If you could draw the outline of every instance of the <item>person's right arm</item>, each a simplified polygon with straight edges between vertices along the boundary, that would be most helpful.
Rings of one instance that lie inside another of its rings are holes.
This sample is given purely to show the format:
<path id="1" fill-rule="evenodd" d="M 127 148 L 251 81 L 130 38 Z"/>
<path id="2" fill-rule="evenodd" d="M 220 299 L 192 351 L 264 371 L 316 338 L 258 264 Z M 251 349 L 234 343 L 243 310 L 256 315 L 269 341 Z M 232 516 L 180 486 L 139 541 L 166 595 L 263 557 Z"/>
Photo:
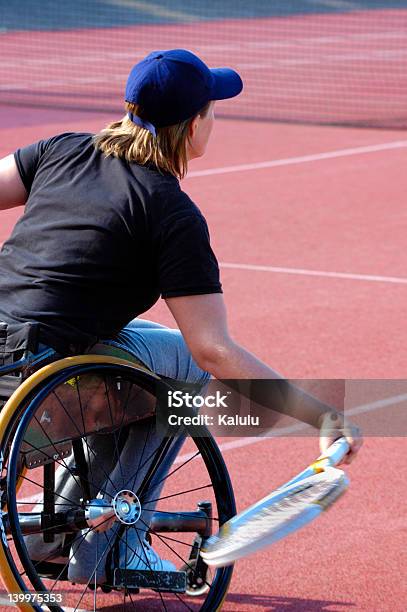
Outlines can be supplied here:
<path id="1" fill-rule="evenodd" d="M 204 370 L 210 372 L 216 379 L 259 379 L 282 378 L 279 374 L 234 341 L 229 334 L 225 304 L 221 292 L 203 295 L 194 295 L 182 297 L 167 298 L 166 302 L 177 323 L 188 346 L 197 364 Z"/>
<path id="2" fill-rule="evenodd" d="M 25 205 L 27 198 L 27 193 L 21 178 L 13 155 L 8 155 L 7 157 L 0 159 L 0 211 L 18 206 Z"/>
<path id="3" fill-rule="evenodd" d="M 278 373 L 233 340 L 228 331 L 226 310 L 222 293 L 167 298 L 166 302 L 177 323 L 193 357 L 199 366 L 216 378 L 225 380 L 238 379 L 250 379 L 254 381 L 261 379 L 278 379 L 280 384 L 272 383 L 268 386 L 266 382 L 252 385 L 253 399 L 259 403 L 294 417 L 319 429 L 330 430 L 327 434 L 321 431 L 320 443 L 321 451 L 325 450 L 334 439 L 343 434 L 343 416 L 335 410 L 292 385 Z M 362 440 L 357 428 L 347 423 L 346 436 L 351 448 L 347 461 L 350 462 L 361 446 Z"/>

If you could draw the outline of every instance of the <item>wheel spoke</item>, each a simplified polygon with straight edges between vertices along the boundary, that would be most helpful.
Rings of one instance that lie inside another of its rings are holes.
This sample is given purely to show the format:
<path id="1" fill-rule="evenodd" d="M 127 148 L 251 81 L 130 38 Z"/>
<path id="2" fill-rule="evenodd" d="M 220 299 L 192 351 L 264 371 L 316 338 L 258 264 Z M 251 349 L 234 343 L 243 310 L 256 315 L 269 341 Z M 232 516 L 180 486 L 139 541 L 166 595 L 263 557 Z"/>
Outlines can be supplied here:
<path id="1" fill-rule="evenodd" d="M 99 560 L 92 573 L 83 590 L 80 598 L 76 605 L 75 610 L 77 610 L 87 590 L 92 579 L 93 574 L 97 572 L 99 566 L 107 551 L 109 550 L 111 541 L 112 539 L 115 535 L 115 533 L 110 534 L 109 538 L 104 531 L 103 533 L 108 541 Z"/>
<path id="2" fill-rule="evenodd" d="M 43 486 L 41 488 L 45 491 L 52 492 L 58 497 L 65 500 L 71 505 L 75 507 L 81 507 L 80 505 L 66 497 L 42 485 Z M 20 474 L 20 478 L 21 478 L 34 485 L 39 486 L 38 483 L 29 478 L 24 474 Z"/>
<path id="3" fill-rule="evenodd" d="M 132 604 L 133 609 L 136 609 L 137 611 L 137 607 L 133 600 L 131 593 L 131 591 L 128 591 L 128 593 L 130 600 Z M 125 591 L 126 593 L 126 590 Z"/>
<path id="4" fill-rule="evenodd" d="M 79 549 L 82 545 L 89 533 L 93 531 L 96 528 L 92 527 L 89 527 L 86 531 L 86 533 L 81 533 L 79 543 L 75 548 L 70 554 L 68 560 L 63 569 L 68 566 L 72 559 L 77 553 Z M 51 588 L 52 591 L 55 586 L 56 584 L 59 580 L 63 572 L 63 570 L 62 570 L 56 579 Z M 99 525 L 99 528 L 108 521 L 111 520 L 108 518 Z M 76 546 L 76 541 L 75 544 Z"/>
<path id="5" fill-rule="evenodd" d="M 51 588 L 51 591 L 62 574 L 64 570 L 69 564 L 71 560 L 85 540 L 87 535 L 94 530 L 94 527 L 90 527 L 86 529 L 86 533 L 82 533 L 76 537 L 80 541 L 76 549 L 70 555 L 66 563 L 64 564 L 63 568 Z M 55 551 L 53 551 L 45 557 L 36 561 L 35 563 L 33 562 L 34 567 L 36 567 L 40 564 L 50 560 L 55 557 Z M 39 535 L 53 528 L 54 527 L 42 529 Z M 105 523 L 110 520 L 109 518 L 105 520 L 99 525 L 101 526 Z M 19 574 L 22 576 L 26 575 L 26 571 Z"/>
<path id="6" fill-rule="evenodd" d="M 125 564 L 124 562 L 125 569 L 124 567 L 126 573 L 127 568 L 128 544 L 128 529 L 126 529 L 125 534 Z M 124 592 L 124 606 L 126 603 L 126 593 L 127 589 L 125 587 Z M 119 557 L 120 559 L 120 554 Z"/>
<path id="7" fill-rule="evenodd" d="M 50 455 L 43 450 L 37 447 L 30 442 L 24 439 L 24 443 L 29 445 L 32 449 L 42 453 L 47 459 L 51 459 L 53 462 L 66 469 L 70 475 L 74 478 L 75 482 L 80 489 L 82 488 L 80 484 L 76 479 L 75 475 L 72 474 L 72 470 L 65 464 L 56 459 L 51 455 Z M 112 498 L 112 497 L 107 491 L 102 488 L 99 489 L 103 494 L 108 496 Z M 91 485 L 94 484 L 86 478 L 83 479 L 87 484 Z M 54 494 L 63 497 L 55 491 Z M 44 490 L 51 491 L 48 489 L 44 486 Z M 19 475 L 24 478 L 24 473 Z M 54 449 L 58 452 L 56 448 Z M 37 484 L 39 483 L 34 483 Z"/>
<path id="8" fill-rule="evenodd" d="M 176 591 L 174 594 L 181 603 L 191 612 L 195 612 L 180 596 Z"/>
<path id="9" fill-rule="evenodd" d="M 132 491 L 135 487 L 135 486 L 142 462 L 142 461 L 146 447 L 148 438 L 150 436 L 152 424 L 153 420 L 151 419 L 150 418 L 148 426 L 148 430 L 146 433 L 143 445 L 142 451 L 140 455 L 137 467 L 133 481 L 132 486 Z M 143 466 L 144 468 L 144 463 Z"/>
<path id="10" fill-rule="evenodd" d="M 59 581 L 64 571 L 69 565 L 69 564 L 74 556 L 85 540 L 87 535 L 93 530 L 89 527 L 86 531 L 86 533 L 81 533 L 80 537 L 80 541 L 78 545 L 75 549 L 75 551 L 71 551 L 66 563 L 64 564 L 63 568 L 54 581 L 50 589 L 52 592 L 56 585 Z"/>
<path id="11" fill-rule="evenodd" d="M 82 402 L 79 389 L 80 379 L 78 375 L 76 378 L 76 387 L 78 398 L 79 404 L 82 423 L 83 429 L 83 435 L 82 439 L 85 443 L 87 450 L 88 459 L 88 463 L 90 471 L 90 475 L 93 482 L 92 466 L 91 465 L 89 450 L 89 445 L 88 445 L 84 418 Z"/>
<path id="12" fill-rule="evenodd" d="M 209 484 L 198 487 L 191 489 L 164 496 L 155 499 L 149 500 L 143 500 L 143 503 L 146 504 L 151 503 L 155 503 L 162 500 L 171 498 L 190 493 L 196 491 L 208 488 L 213 488 L 213 484 L 209 482 Z"/>
<path id="13" fill-rule="evenodd" d="M 199 455 L 200 455 L 200 451 L 197 451 L 193 456 L 188 459 L 179 466 L 170 472 L 165 476 L 157 482 L 155 482 L 153 486 L 148 489 L 145 493 L 147 495 L 151 489 L 155 488 L 160 484 L 166 480 L 171 476 L 182 468 Z"/>
<path id="14" fill-rule="evenodd" d="M 190 569 L 195 572 L 195 568 L 192 566 L 170 546 L 158 532 L 153 529 L 151 529 L 151 531 L 155 536 L 159 538 L 162 543 L 168 548 L 170 549 L 172 553 L 178 557 L 183 563 L 185 565 Z M 212 589 L 212 585 L 205 580 L 204 583 Z M 140 518 L 141 522 L 148 527 L 147 523 Z"/>
<path id="15" fill-rule="evenodd" d="M 84 434 L 80 430 L 76 422 L 71 415 L 64 405 L 55 391 L 53 391 L 53 394 L 56 398 L 60 405 L 64 411 L 65 415 L 68 417 L 75 428 L 81 438 Z M 114 486 L 113 482 L 111 480 L 108 472 L 104 468 L 103 461 L 97 464 L 101 469 L 106 479 Z M 89 448 L 94 458 L 94 460 L 98 460 L 98 457 L 90 445 Z"/>
<path id="16" fill-rule="evenodd" d="M 161 441 L 159 444 L 149 456 L 145 460 L 138 468 L 140 471 L 157 455 L 160 450 L 161 446 Z M 130 485 L 129 484 L 133 477 L 134 476 L 130 476 L 125 483 L 123 488 L 125 488 Z"/>
<path id="17" fill-rule="evenodd" d="M 161 534 L 161 537 L 166 540 L 172 541 L 183 545 L 189 547 L 187 548 L 191 548 L 191 543 L 189 542 L 180 541 L 180 540 L 167 536 L 165 536 Z"/>
<path id="18" fill-rule="evenodd" d="M 145 556 L 145 560 L 152 574 L 152 577 L 155 578 L 154 576 L 154 572 L 152 568 L 147 554 L 144 549 L 138 530 L 135 530 L 136 532 L 137 537 L 139 541 L 141 550 L 144 550 Z M 157 591 L 159 595 L 165 611 L 167 612 L 167 609 L 161 592 L 158 587 Z"/>
<path id="19" fill-rule="evenodd" d="M 93 608 L 94 612 L 96 612 L 97 594 L 97 574 L 95 569 L 94 576 L 94 583 L 93 604 Z M 95 557 L 96 569 L 98 566 L 98 538 L 99 534 L 97 532 L 96 536 Z"/>
<path id="20" fill-rule="evenodd" d="M 64 458 L 62 456 L 62 463 L 56 459 L 52 456 L 48 455 L 43 451 L 37 448 L 36 450 L 45 454 L 48 458 L 52 459 L 57 463 L 65 468 L 69 473 L 75 481 L 77 485 L 80 489 L 80 484 L 72 470 L 68 466 Z M 50 443 L 54 450 L 57 456 L 59 456 L 59 452 L 55 444 L 51 439 L 38 419 L 36 415 L 34 415 L 34 419 Z M 31 443 L 25 440 L 32 448 L 33 446 Z"/>
<path id="21" fill-rule="evenodd" d="M 36 501 L 23 501 L 17 500 L 17 506 L 20 505 L 44 505 L 44 502 L 40 500 Z M 55 502 L 54 505 L 57 506 L 62 506 L 66 507 L 66 504 L 58 503 L 60 502 Z M 88 506 L 92 506 L 90 503 Z M 77 507 L 80 507 L 78 504 Z"/>

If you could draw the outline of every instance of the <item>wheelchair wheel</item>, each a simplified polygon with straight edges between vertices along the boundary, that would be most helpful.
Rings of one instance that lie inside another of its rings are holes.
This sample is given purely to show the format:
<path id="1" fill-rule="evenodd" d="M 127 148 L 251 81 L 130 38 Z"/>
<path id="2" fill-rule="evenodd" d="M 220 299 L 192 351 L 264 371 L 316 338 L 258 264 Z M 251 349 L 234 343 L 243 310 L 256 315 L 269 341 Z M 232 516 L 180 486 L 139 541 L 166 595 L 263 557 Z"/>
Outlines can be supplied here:
<path id="1" fill-rule="evenodd" d="M 220 609 L 231 579 L 232 567 L 209 571 L 199 555 L 202 542 L 235 514 L 234 496 L 227 470 L 217 445 L 208 432 L 191 432 L 182 448 L 183 437 L 167 438 L 157 433 L 154 415 L 158 396 L 171 387 L 148 370 L 115 357 L 89 355 L 63 359 L 41 369 L 24 382 L 14 393 L 0 414 L 0 467 L 2 474 L 2 504 L 0 550 L 0 571 L 5 587 L 13 594 L 20 610 L 92 610 L 115 609 L 216 611 Z"/>

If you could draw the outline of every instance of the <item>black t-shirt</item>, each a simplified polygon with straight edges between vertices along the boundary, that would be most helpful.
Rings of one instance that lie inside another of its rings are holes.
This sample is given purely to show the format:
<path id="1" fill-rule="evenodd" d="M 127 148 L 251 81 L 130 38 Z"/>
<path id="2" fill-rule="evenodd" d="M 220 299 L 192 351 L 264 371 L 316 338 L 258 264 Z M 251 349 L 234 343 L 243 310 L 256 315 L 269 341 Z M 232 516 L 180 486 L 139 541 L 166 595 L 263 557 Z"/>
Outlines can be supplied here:
<path id="1" fill-rule="evenodd" d="M 43 341 L 59 349 L 62 343 L 73 351 L 79 346 L 86 346 L 98 338 L 112 337 L 130 320 L 150 308 L 160 296 L 164 298 L 222 292 L 217 261 L 211 248 L 207 224 L 199 209 L 181 189 L 178 180 L 170 174 L 160 172 L 154 167 L 145 167 L 113 157 L 106 157 L 94 147 L 91 134 L 65 133 L 18 150 L 15 157 L 22 180 L 29 195 L 24 213 L 0 251 L 0 318 L 8 322 L 37 321 L 41 324 L 41 336 Z"/>

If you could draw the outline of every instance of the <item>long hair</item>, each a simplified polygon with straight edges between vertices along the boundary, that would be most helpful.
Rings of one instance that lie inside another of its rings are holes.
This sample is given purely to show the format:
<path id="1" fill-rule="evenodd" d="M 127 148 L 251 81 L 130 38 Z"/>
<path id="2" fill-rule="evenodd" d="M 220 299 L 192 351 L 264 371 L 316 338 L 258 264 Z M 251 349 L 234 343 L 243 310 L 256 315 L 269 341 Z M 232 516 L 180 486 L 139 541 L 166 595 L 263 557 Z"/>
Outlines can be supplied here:
<path id="1" fill-rule="evenodd" d="M 170 173 L 180 179 L 184 177 L 187 171 L 188 162 L 187 157 L 187 148 L 188 130 L 192 119 L 190 118 L 180 123 L 166 127 L 156 128 L 156 137 L 146 129 L 132 122 L 126 113 L 131 113 L 145 120 L 145 113 L 139 105 L 126 102 L 125 106 L 126 114 L 121 120 L 110 124 L 94 136 L 94 146 L 107 156 L 111 155 L 122 158 L 129 162 L 133 162 L 143 165 L 153 164 L 159 169 Z M 210 102 L 196 114 L 204 117 L 209 110 Z"/>

